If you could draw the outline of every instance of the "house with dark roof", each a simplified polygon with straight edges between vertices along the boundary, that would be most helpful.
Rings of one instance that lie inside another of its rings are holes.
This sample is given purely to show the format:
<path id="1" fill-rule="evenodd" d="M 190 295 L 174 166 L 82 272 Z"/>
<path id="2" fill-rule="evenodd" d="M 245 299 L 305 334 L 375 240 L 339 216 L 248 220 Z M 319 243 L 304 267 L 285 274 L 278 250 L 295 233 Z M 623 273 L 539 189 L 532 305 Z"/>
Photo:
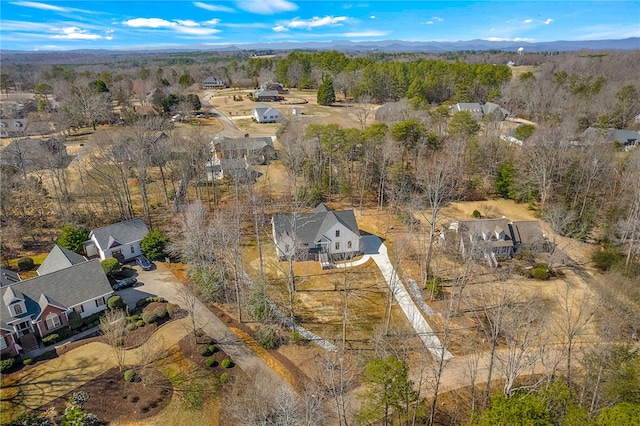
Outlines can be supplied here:
<path id="1" fill-rule="evenodd" d="M 65 269 L 74 265 L 88 261 L 85 257 L 79 254 L 62 247 L 55 245 L 38 269 L 37 272 L 39 276 Z"/>
<path id="2" fill-rule="evenodd" d="M 0 163 L 4 166 L 13 166 L 28 173 L 34 171 L 52 168 L 62 169 L 67 167 L 75 157 L 68 155 L 66 147 L 62 141 L 58 139 L 52 138 L 46 140 L 34 139 L 20 139 L 12 141 L 9 145 L 0 152 Z"/>
<path id="3" fill-rule="evenodd" d="M 338 259 L 349 258 L 362 253 L 361 237 L 353 210 L 333 211 L 322 202 L 312 212 L 308 213 L 281 215 L 275 215 L 272 219 L 272 229 L 278 257 L 281 261 L 292 257 L 297 260 L 320 260 L 323 255 L 331 259 Z"/>
<path id="4" fill-rule="evenodd" d="M 257 102 L 272 102 L 279 101 L 284 99 L 277 90 L 269 90 L 264 88 L 260 88 L 252 93 L 252 99 Z"/>
<path id="5" fill-rule="evenodd" d="M 97 258 L 29 279 L 1 287 L 0 314 L 0 352 L 4 354 L 15 355 L 21 350 L 27 353 L 39 347 L 39 339 L 68 325 L 70 313 L 74 311 L 79 313 L 82 318 L 103 311 L 106 307 L 107 300 L 114 292 Z"/>
<path id="6" fill-rule="evenodd" d="M 261 123 L 274 123 L 282 120 L 282 114 L 277 110 L 271 107 L 267 106 L 263 104 L 259 104 L 253 109 L 252 114 L 254 121 Z"/>
<path id="7" fill-rule="evenodd" d="M 271 81 L 266 83 L 263 87 L 265 89 L 271 91 L 276 91 L 280 94 L 288 94 L 289 90 L 285 88 L 284 88 L 283 84 L 278 82 Z"/>
<path id="8" fill-rule="evenodd" d="M 640 132 L 632 130 L 616 129 L 603 129 L 592 127 L 588 127 L 580 136 L 580 138 L 589 143 L 605 142 L 612 143 L 617 143 L 624 148 L 627 149 L 640 145 Z"/>
<path id="9" fill-rule="evenodd" d="M 205 89 L 214 89 L 225 88 L 226 86 L 225 82 L 222 80 L 212 76 L 204 80 L 203 84 L 202 82 L 202 87 Z"/>
<path id="10" fill-rule="evenodd" d="M 452 106 L 451 109 L 454 114 L 463 111 L 467 111 L 471 113 L 473 117 L 477 120 L 487 119 L 493 121 L 501 121 L 510 116 L 511 116 L 510 112 L 494 103 L 488 102 L 483 105 L 476 103 L 458 103 Z"/>
<path id="11" fill-rule="evenodd" d="M 98 257 L 102 260 L 113 257 L 124 263 L 134 258 L 143 254 L 140 244 L 142 240 L 149 232 L 142 218 L 137 218 L 126 221 L 117 223 L 90 231 L 89 240 L 83 244 L 87 257 L 91 258 Z"/>
<path id="12" fill-rule="evenodd" d="M 550 252 L 552 247 L 541 227 L 539 221 L 534 220 L 530 221 L 514 221 L 509 223 L 509 227 L 514 246 L 514 250 L 517 252 L 524 250 L 529 250 L 535 252 Z"/>

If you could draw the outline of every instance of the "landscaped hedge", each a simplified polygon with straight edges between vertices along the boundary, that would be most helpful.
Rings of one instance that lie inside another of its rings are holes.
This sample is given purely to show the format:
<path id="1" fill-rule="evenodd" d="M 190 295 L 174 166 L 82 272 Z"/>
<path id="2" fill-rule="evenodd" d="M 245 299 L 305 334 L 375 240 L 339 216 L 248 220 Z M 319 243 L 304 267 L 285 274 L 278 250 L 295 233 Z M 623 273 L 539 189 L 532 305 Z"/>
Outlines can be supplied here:
<path id="1" fill-rule="evenodd" d="M 214 358 L 208 358 L 206 361 L 206 365 L 211 368 L 211 367 L 215 367 L 217 363 Z"/>
<path id="2" fill-rule="evenodd" d="M 55 343 L 59 341 L 60 339 L 60 335 L 56 333 L 52 333 L 42 338 L 42 341 L 44 345 L 50 345 Z"/>
<path id="3" fill-rule="evenodd" d="M 224 368 L 231 368 L 232 366 L 232 364 L 230 360 L 225 358 L 221 362 L 221 366 Z"/>
<path id="4" fill-rule="evenodd" d="M 4 359 L 0 360 L 0 373 L 8 370 L 14 365 L 15 361 L 15 359 L 13 358 L 6 358 L 8 359 Z"/>

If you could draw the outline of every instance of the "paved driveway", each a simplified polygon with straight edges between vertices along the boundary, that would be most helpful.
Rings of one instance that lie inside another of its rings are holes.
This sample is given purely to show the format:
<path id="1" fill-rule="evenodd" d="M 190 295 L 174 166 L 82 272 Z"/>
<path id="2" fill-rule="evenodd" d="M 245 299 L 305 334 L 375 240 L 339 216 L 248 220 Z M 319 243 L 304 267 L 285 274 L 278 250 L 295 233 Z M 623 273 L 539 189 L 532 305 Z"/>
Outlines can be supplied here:
<path id="1" fill-rule="evenodd" d="M 210 336 L 218 341 L 218 345 L 242 370 L 251 374 L 256 373 L 268 378 L 273 385 L 274 390 L 289 385 L 277 374 L 200 301 L 196 301 L 195 310 L 195 318 L 198 325 Z M 139 299 L 150 296 L 161 296 L 170 302 L 185 306 L 178 290 L 182 288 L 182 284 L 163 263 L 154 263 L 153 269 L 149 271 L 142 271 L 137 265 L 133 266 L 137 272 L 138 283 L 136 287 L 125 289 L 117 292 L 130 307 L 134 307 Z"/>

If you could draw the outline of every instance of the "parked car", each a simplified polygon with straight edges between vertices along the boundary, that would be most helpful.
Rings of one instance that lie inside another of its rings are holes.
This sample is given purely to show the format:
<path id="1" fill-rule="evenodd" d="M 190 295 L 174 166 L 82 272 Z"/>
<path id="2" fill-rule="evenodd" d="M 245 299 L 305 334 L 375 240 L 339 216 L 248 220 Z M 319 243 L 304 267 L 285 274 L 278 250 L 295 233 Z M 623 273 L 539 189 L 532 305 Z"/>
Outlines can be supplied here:
<path id="1" fill-rule="evenodd" d="M 147 271 L 151 269 L 152 265 L 150 261 L 144 256 L 138 256 L 136 259 L 136 263 L 145 271 Z"/>
<path id="2" fill-rule="evenodd" d="M 125 278 L 125 279 L 116 283 L 113 287 L 114 290 L 121 290 L 125 288 L 132 287 L 137 283 L 137 279 L 134 277 L 128 277 L 130 278 Z"/>
<path id="3" fill-rule="evenodd" d="M 171 121 L 173 122 L 182 121 L 182 116 L 179 114 L 172 116 Z"/>
<path id="4" fill-rule="evenodd" d="M 201 113 L 198 113 L 196 116 L 196 118 L 205 118 L 205 114 Z"/>

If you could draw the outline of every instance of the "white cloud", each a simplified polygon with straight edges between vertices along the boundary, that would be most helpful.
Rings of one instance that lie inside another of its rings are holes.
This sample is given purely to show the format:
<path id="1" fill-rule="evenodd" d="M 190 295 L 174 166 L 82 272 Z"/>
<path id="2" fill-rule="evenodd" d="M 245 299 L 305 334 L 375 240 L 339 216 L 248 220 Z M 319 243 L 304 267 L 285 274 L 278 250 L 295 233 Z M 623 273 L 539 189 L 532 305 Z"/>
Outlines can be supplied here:
<path id="1" fill-rule="evenodd" d="M 534 21 L 531 19 L 527 19 L 523 21 L 523 23 L 528 24 Z"/>
<path id="2" fill-rule="evenodd" d="M 174 21 L 176 22 L 180 25 L 188 27 L 196 27 L 201 25 L 196 22 L 192 20 L 178 20 Z"/>
<path id="3" fill-rule="evenodd" d="M 548 18 L 545 22 L 544 20 L 544 24 L 547 25 L 548 25 L 554 21 L 552 18 Z"/>
<path id="4" fill-rule="evenodd" d="M 348 32 L 344 34 L 347 37 L 380 37 L 385 36 L 389 34 L 390 33 L 386 31 L 370 30 L 371 31 L 352 32 Z"/>
<path id="5" fill-rule="evenodd" d="M 370 18 L 370 19 L 374 19 L 377 17 L 375 15 L 371 15 Z"/>
<path id="6" fill-rule="evenodd" d="M 505 41 L 522 42 L 533 42 L 534 40 L 535 39 L 527 38 L 510 38 L 492 37 L 484 38 L 484 40 L 488 41 L 501 42 Z"/>
<path id="7" fill-rule="evenodd" d="M 431 18 L 432 21 L 439 22 L 444 22 L 444 18 L 436 16 L 435 16 Z"/>
<path id="8" fill-rule="evenodd" d="M 282 25 L 277 25 L 272 28 L 272 30 L 278 32 L 282 32 L 289 31 L 287 30 L 289 29 Z"/>
<path id="9" fill-rule="evenodd" d="M 84 40 L 95 40 L 103 38 L 101 35 L 89 33 L 87 30 L 82 30 L 77 27 L 66 27 L 61 29 L 62 34 L 54 35 L 50 38 L 57 39 Z"/>
<path id="10" fill-rule="evenodd" d="M 238 7 L 249 12 L 259 14 L 269 15 L 277 13 L 297 10 L 298 6 L 295 4 L 286 0 L 241 0 L 237 2 Z"/>
<path id="11" fill-rule="evenodd" d="M 172 27 L 173 23 L 164 19 L 158 18 L 133 18 L 121 23 L 129 27 L 140 28 L 146 27 L 149 28 L 155 28 Z"/>
<path id="12" fill-rule="evenodd" d="M 347 20 L 347 16 L 340 16 L 336 17 L 332 16 L 326 16 L 322 18 L 318 17 L 314 17 L 310 19 L 306 20 L 295 18 L 286 25 L 288 28 L 305 29 L 310 29 L 318 27 L 327 26 L 332 26 L 339 25 Z"/>
<path id="13" fill-rule="evenodd" d="M 152 28 L 157 29 L 164 28 L 174 30 L 181 33 L 192 35 L 198 35 L 202 36 L 215 34 L 220 32 L 219 29 L 209 27 L 217 24 L 219 21 L 215 19 L 203 22 L 203 24 L 210 26 L 208 27 L 204 27 L 199 23 L 192 20 L 182 20 L 170 21 L 160 18 L 134 18 L 121 23 L 124 25 L 135 28 Z"/>
<path id="14" fill-rule="evenodd" d="M 234 9 L 230 8 L 226 6 L 216 5 L 200 2 L 194 2 L 193 5 L 199 8 L 215 12 L 228 12 L 230 13 L 235 12 Z"/>
<path id="15" fill-rule="evenodd" d="M 12 4 L 20 6 L 39 9 L 43 10 L 47 10 L 61 12 L 68 12 L 69 9 L 44 3 L 27 1 L 20 1 L 14 2 Z"/>

